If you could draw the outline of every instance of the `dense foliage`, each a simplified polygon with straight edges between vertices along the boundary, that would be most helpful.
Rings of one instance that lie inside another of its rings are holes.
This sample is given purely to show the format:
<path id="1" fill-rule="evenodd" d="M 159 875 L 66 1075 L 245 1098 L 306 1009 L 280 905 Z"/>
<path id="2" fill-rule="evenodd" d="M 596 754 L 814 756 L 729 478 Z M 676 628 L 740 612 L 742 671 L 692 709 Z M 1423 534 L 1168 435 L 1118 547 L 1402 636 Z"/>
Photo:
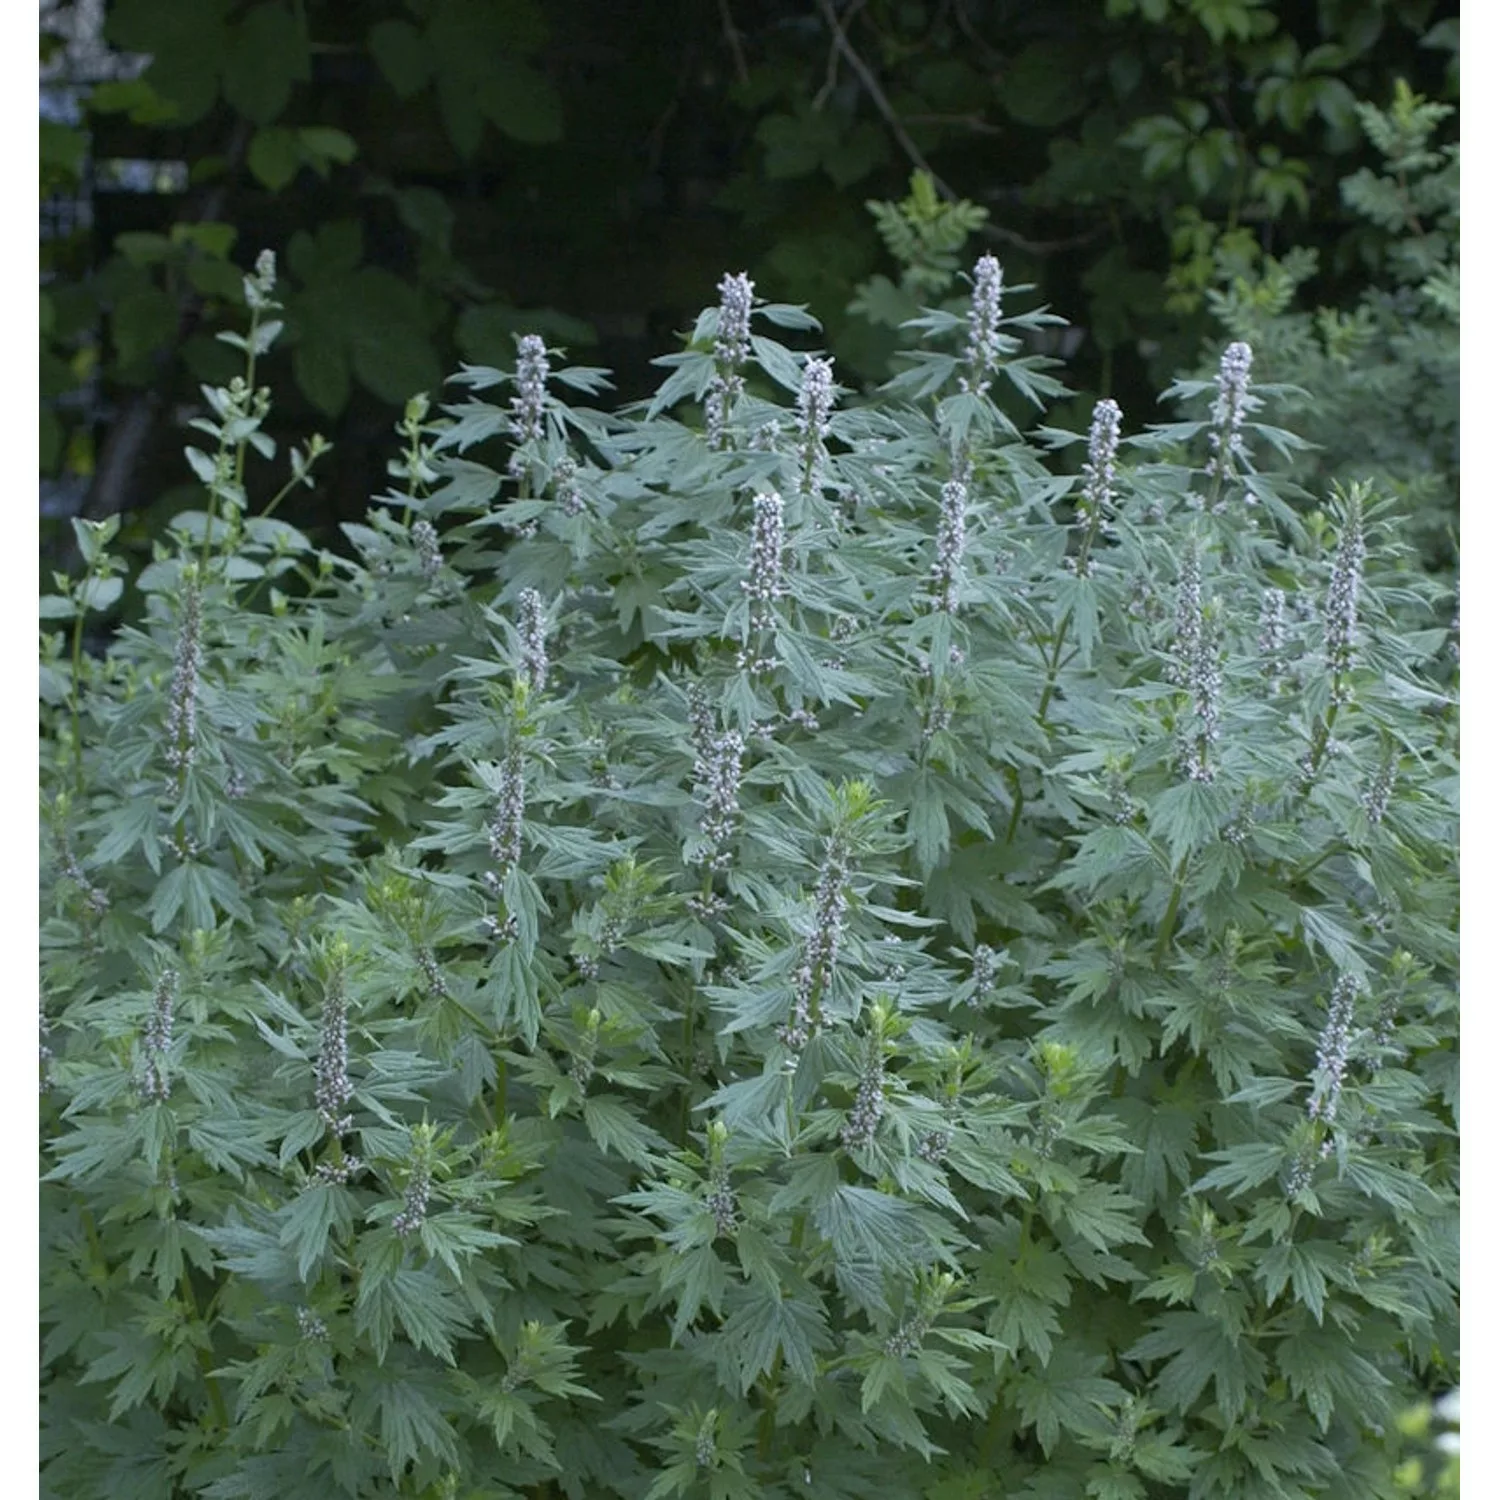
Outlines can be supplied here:
<path id="1" fill-rule="evenodd" d="M 1043 424 L 1025 435 L 993 399 L 1004 388 L 1045 407 L 1062 389 L 1022 337 L 1053 324 L 981 258 L 967 312 L 925 314 L 922 345 L 874 401 L 848 404 L 828 360 L 788 349 L 816 326 L 729 275 L 651 400 L 611 412 L 592 402 L 607 382 L 528 335 L 510 368 L 465 366 L 453 404 L 408 403 L 391 484 L 337 558 L 271 513 L 319 455 L 273 452 L 258 374 L 281 324 L 271 258 L 246 279 L 245 377 L 213 389 L 189 459 L 208 503 L 179 516 L 138 578 L 145 618 L 98 660 L 82 651 L 83 621 L 123 588 L 113 522 L 77 524 L 88 571 L 45 600 L 44 721 L 43 1136 L 44 1494 L 73 1497 L 681 1496 L 1380 1497 L 1408 1492 L 1401 1412 L 1456 1381 L 1456 660 L 1440 597 L 1365 484 L 1308 499 L 1286 476 L 1299 440 L 1271 422 L 1291 390 L 1257 383 L 1252 349 L 1232 343 L 1215 378 L 1174 387 L 1181 420 L 1146 428 L 1102 401 L 1086 437 Z"/>
<path id="2" fill-rule="evenodd" d="M 278 402 L 286 436 L 320 423 L 337 442 L 327 497 L 297 519 L 357 519 L 381 472 L 366 459 L 409 391 L 432 387 L 455 359 L 503 364 L 514 331 L 534 330 L 574 346 L 592 337 L 631 395 L 645 389 L 648 362 L 726 263 L 739 264 L 818 312 L 848 380 L 884 378 L 892 340 L 846 310 L 854 285 L 887 269 L 862 200 L 898 196 L 914 167 L 989 211 L 980 241 L 1079 323 L 1076 382 L 1140 411 L 1200 350 L 1220 248 L 1245 238 L 1277 258 L 1302 245 L 1320 252 L 1315 300 L 1349 313 L 1366 285 L 1363 225 L 1344 210 L 1339 182 L 1370 159 L 1357 101 L 1389 102 L 1396 80 L 1457 103 L 1456 0 L 666 0 L 646 6 L 579 0 L 563 8 L 503 0 L 108 0 L 106 38 L 125 60 L 119 77 L 88 48 L 64 61 L 56 33 L 96 0 L 51 0 L 43 6 L 43 55 L 80 82 L 55 88 L 41 135 L 44 200 L 87 200 L 77 213 L 52 213 L 44 246 L 42 466 L 93 517 L 153 504 L 175 483 L 180 445 L 172 414 L 234 373 L 213 333 L 234 321 L 245 244 L 283 244 L 283 296 L 293 374 Z M 163 498 L 150 532 L 186 502 Z"/>
<path id="3" fill-rule="evenodd" d="M 1248 230 L 1224 235 L 1215 248 L 1207 304 L 1228 336 L 1252 345 L 1261 376 L 1297 384 L 1282 403 L 1308 444 L 1294 455 L 1290 471 L 1305 487 L 1319 493 L 1335 482 L 1369 478 L 1394 501 L 1433 571 L 1444 572 L 1457 553 L 1459 372 L 1458 146 L 1437 147 L 1434 137 L 1451 110 L 1417 95 L 1400 79 L 1389 109 L 1361 102 L 1356 108 L 1362 127 L 1383 161 L 1379 172 L 1363 167 L 1340 184 L 1342 197 L 1369 230 L 1359 249 L 1371 280 L 1351 310 L 1308 304 L 1303 290 L 1318 268 L 1318 252 L 1302 245 L 1279 257 L 1263 252 Z M 930 178 L 917 173 L 906 199 L 868 204 L 900 273 L 897 282 L 878 274 L 859 285 L 850 311 L 912 345 L 919 339 L 911 324 L 926 303 L 962 309 L 958 270 L 965 247 L 988 216 L 977 203 L 941 201 Z M 1063 348 L 1081 342 L 1081 330 L 1067 329 Z"/>

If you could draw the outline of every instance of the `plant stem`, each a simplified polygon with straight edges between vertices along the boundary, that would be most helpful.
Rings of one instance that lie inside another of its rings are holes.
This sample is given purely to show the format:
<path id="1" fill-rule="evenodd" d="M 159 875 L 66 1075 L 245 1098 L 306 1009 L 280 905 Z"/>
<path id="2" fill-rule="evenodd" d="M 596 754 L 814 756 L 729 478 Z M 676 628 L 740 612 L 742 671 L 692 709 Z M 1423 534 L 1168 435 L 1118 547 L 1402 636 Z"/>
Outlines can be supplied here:
<path id="1" fill-rule="evenodd" d="M 1062 655 L 1074 611 L 1071 606 L 1060 621 L 1051 644 L 1051 656 L 1037 714 L 1038 727 L 1045 730 L 1050 706 L 1056 690 Z M 1089 555 L 1102 519 L 1102 505 L 1096 505 L 1078 553 L 1076 564 L 1078 579 L 1086 578 Z M 1005 841 L 1007 845 L 1011 843 L 1018 827 L 1024 799 L 1018 771 L 1013 771 L 1012 782 L 1015 793 L 1015 799 Z"/>
<path id="2" fill-rule="evenodd" d="M 1188 856 L 1184 856 L 1174 877 L 1173 889 L 1159 930 L 1153 956 L 1154 965 L 1159 968 L 1167 955 L 1175 929 L 1184 887 Z"/>
<path id="3" fill-rule="evenodd" d="M 219 1384 L 213 1373 L 214 1363 L 210 1348 L 199 1347 L 197 1351 L 198 1362 L 203 1373 L 205 1386 L 217 1425 L 226 1432 L 229 1427 L 228 1414 Z M 207 1331 L 207 1325 L 200 1316 L 188 1269 L 184 1265 L 179 1280 L 182 1298 L 194 1321 L 202 1324 Z"/>
<path id="4" fill-rule="evenodd" d="M 77 793 L 81 796 L 85 793 L 85 783 L 80 723 L 81 715 L 80 703 L 81 694 L 82 652 L 84 617 L 83 603 L 81 597 L 77 601 L 78 611 L 75 617 L 72 645 L 71 712 L 73 750 Z"/>

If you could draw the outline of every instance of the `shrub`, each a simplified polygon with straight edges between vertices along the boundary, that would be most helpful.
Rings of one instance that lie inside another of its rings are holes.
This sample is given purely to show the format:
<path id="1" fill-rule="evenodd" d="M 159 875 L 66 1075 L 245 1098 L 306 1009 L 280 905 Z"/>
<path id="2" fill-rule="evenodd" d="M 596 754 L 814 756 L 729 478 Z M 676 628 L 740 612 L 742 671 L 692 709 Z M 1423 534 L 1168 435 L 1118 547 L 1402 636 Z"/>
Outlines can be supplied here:
<path id="1" fill-rule="evenodd" d="M 178 519 L 139 578 L 145 616 L 99 660 L 44 637 L 43 1491 L 72 1497 L 377 1495 L 896 1496 L 1395 1496 L 1400 1411 L 1456 1377 L 1456 714 L 1450 639 L 1377 496 L 1355 484 L 1309 512 L 1283 474 L 1297 439 L 1264 421 L 1284 391 L 1254 384 L 1251 350 L 1231 345 L 1218 379 L 1174 388 L 1191 417 L 1132 435 L 1105 401 L 1087 434 L 1016 428 L 991 399 L 999 383 L 1043 406 L 1062 389 L 1019 338 L 1050 315 L 1008 313 L 998 264 L 984 258 L 968 314 L 926 314 L 926 344 L 872 403 L 841 408 L 832 366 L 768 336 L 813 324 L 731 275 L 651 401 L 614 414 L 585 404 L 606 382 L 526 337 L 511 371 L 465 367 L 452 406 L 408 405 L 392 484 L 337 558 L 256 506 L 269 398 L 254 382 L 277 329 L 270 258 L 248 280 L 247 377 L 208 394 L 207 446 L 187 452 L 208 504 Z M 43 603 L 66 623 L 117 591 L 108 527 L 79 525 L 90 574 Z"/>

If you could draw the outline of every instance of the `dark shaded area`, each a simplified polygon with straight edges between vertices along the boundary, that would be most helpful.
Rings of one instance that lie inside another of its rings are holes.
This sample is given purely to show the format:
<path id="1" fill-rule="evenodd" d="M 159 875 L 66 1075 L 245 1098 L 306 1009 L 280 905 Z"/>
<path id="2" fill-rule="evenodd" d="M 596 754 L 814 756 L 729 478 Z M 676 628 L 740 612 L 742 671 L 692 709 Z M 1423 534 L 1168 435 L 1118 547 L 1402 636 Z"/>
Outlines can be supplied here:
<path id="1" fill-rule="evenodd" d="M 848 378 L 878 379 L 889 368 L 890 338 L 846 313 L 855 285 L 875 272 L 894 274 L 864 201 L 900 197 L 918 160 L 950 191 L 986 206 L 991 220 L 976 243 L 1084 331 L 1067 378 L 1085 393 L 1110 392 L 1144 419 L 1173 371 L 1196 357 L 1210 326 L 1202 306 L 1173 305 L 1166 277 L 1204 253 L 1178 215 L 1190 206 L 1207 226 L 1251 225 L 1267 250 L 1309 243 L 1322 252 L 1315 300 L 1348 306 L 1368 271 L 1335 186 L 1366 149 L 1349 114 L 1354 99 L 1387 99 L 1398 75 L 1433 97 L 1452 93 L 1453 53 L 1432 42 L 1458 7 L 1432 0 L 1291 0 L 1259 11 L 1219 6 L 1214 21 L 1153 6 L 1078 0 L 926 0 L 922 3 L 580 0 L 559 10 L 514 0 L 375 0 L 182 6 L 179 0 L 113 0 L 106 34 L 116 46 L 156 57 L 143 79 L 89 107 L 81 182 L 101 162 L 183 162 L 190 180 L 183 192 L 92 191 L 93 226 L 43 245 L 56 317 L 44 344 L 44 458 L 95 515 L 180 504 L 182 421 L 203 382 L 228 379 L 235 362 L 212 334 L 235 323 L 238 273 L 264 244 L 279 251 L 289 331 L 264 371 L 277 396 L 276 432 L 290 440 L 319 427 L 337 446 L 318 495 L 298 497 L 288 515 L 319 530 L 359 514 L 383 481 L 399 399 L 468 361 L 508 362 L 512 331 L 530 328 L 615 371 L 622 396 L 640 395 L 724 270 L 747 268 L 767 296 L 811 303 Z M 308 128 L 343 132 L 354 159 L 319 159 L 298 143 Z M 233 247 L 207 251 L 172 235 L 203 221 L 233 226 Z M 1271 158 L 1297 162 L 1307 207 L 1267 186 Z M 1141 133 L 1149 121 L 1179 121 L 1189 143 L 1177 152 Z M 92 346 L 89 400 L 68 402 L 80 349 Z"/>

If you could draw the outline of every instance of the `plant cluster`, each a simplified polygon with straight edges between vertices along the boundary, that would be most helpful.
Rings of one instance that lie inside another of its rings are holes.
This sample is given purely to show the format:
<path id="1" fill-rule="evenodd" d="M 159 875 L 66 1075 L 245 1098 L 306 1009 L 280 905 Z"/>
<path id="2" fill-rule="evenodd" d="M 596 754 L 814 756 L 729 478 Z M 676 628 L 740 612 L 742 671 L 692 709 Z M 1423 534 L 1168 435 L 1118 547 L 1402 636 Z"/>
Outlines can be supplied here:
<path id="1" fill-rule="evenodd" d="M 278 331 L 274 264 L 256 265 L 242 379 L 210 390 L 190 459 L 206 503 L 178 517 L 137 579 L 145 614 L 99 659 L 43 636 L 43 1492 L 89 1500 L 327 1496 L 962 1497 L 1394 1497 L 1402 1410 L 1456 1378 L 1456 676 L 1449 631 L 1378 495 L 1357 484 L 1310 503 L 1286 474 L 1299 440 L 1270 421 L 1287 390 L 1256 382 L 1253 349 L 1232 344 L 1215 379 L 1176 385 L 1182 420 L 1147 429 L 1106 400 L 1085 433 L 1017 426 L 995 402 L 1008 389 L 1041 411 L 1064 391 L 1023 337 L 1055 323 L 983 257 L 967 309 L 922 316 L 923 345 L 873 401 L 849 406 L 831 363 L 778 340 L 816 325 L 731 274 L 650 400 L 612 412 L 592 403 L 607 381 L 528 336 L 511 369 L 465 366 L 451 404 L 408 403 L 388 487 L 336 557 L 253 501 L 273 454 L 257 372 Z M 46 601 L 51 618 L 78 621 L 119 587 L 108 527 L 78 523 L 90 576 Z M 313 448 L 293 453 L 289 483 L 309 482 Z"/>

